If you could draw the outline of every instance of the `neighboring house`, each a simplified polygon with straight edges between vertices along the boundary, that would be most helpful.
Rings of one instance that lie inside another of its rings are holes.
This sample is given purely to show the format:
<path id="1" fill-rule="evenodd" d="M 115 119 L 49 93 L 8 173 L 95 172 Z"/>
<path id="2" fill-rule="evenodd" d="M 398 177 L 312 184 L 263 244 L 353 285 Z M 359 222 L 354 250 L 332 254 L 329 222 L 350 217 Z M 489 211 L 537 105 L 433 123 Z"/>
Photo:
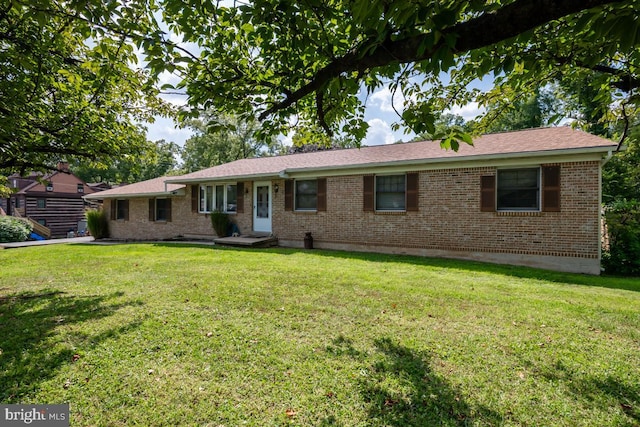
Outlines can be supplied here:
<path id="1" fill-rule="evenodd" d="M 50 238 L 65 237 L 69 231 L 78 231 L 78 224 L 85 219 L 85 210 L 83 196 L 95 192 L 86 183 L 69 171 L 67 164 L 61 163 L 56 171 L 46 175 L 32 174 L 27 177 L 22 177 L 15 175 L 9 176 L 9 186 L 17 190 L 9 198 L 4 200 L 3 206 L 9 215 L 26 217 L 50 230 Z"/>
<path id="2" fill-rule="evenodd" d="M 281 246 L 303 247 L 305 233 L 312 232 L 315 248 L 396 253 L 457 258 L 596 274 L 600 273 L 600 234 L 601 167 L 616 148 L 616 143 L 567 127 L 558 127 L 485 135 L 474 140 L 474 147 L 462 143 L 458 152 L 442 149 L 437 142 L 419 142 L 239 160 L 186 175 L 160 178 L 88 195 L 86 199 L 102 199 L 109 215 L 112 237 L 123 239 L 165 239 L 180 236 L 214 237 L 208 213 L 217 210 L 229 212 L 242 234 L 273 233 Z"/>

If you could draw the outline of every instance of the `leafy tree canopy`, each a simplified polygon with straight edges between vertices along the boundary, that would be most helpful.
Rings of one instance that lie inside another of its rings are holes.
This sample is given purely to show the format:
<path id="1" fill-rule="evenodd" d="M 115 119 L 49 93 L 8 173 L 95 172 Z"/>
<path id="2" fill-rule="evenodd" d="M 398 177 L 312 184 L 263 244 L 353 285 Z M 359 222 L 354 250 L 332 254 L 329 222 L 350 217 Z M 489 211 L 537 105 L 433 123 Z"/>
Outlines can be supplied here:
<path id="1" fill-rule="evenodd" d="M 435 132 L 435 122 L 440 112 L 475 100 L 483 105 L 506 103 L 560 78 L 588 72 L 590 79 L 586 81 L 600 110 L 636 106 L 637 100 L 640 31 L 636 21 L 640 0 L 509 0 L 501 2 L 437 0 L 415 2 L 403 0 L 370 0 L 330 1 L 266 0 L 227 2 L 212 0 L 162 0 L 165 21 L 182 40 L 199 46 L 199 55 L 185 56 L 172 66 L 181 70 L 183 81 L 176 87 L 187 90 L 190 105 L 196 111 L 204 107 L 216 113 L 229 112 L 244 117 L 257 115 L 263 122 L 262 131 L 273 134 L 287 133 L 296 121 L 359 141 L 364 138 L 367 129 L 364 114 L 366 96 L 388 84 L 393 93 L 401 91 L 406 102 L 399 121 L 418 134 Z M 469 86 L 476 78 L 495 78 L 495 89 L 481 94 Z M 451 140 L 464 139 L 464 132 L 451 134 Z M 481 122 L 475 130 L 480 131 L 489 122 Z M 163 64 L 157 60 L 153 65 L 162 70 Z"/>
<path id="2" fill-rule="evenodd" d="M 178 159 L 181 153 L 181 149 L 176 143 L 160 140 L 155 142 L 146 141 L 135 153 L 122 156 L 114 161 L 95 161 L 91 162 L 79 161 L 72 165 L 71 169 L 75 174 L 86 182 L 104 182 L 109 184 L 132 183 L 181 172 L 179 168 Z"/>
<path id="3" fill-rule="evenodd" d="M 158 99 L 153 77 L 149 71 L 134 68 L 137 61 L 136 44 L 151 52 L 152 40 L 161 38 L 149 4 L 144 0 L 122 2 L 47 0 L 7 0 L 0 5 L 0 174 L 38 170 L 53 169 L 59 160 L 73 161 L 77 159 L 106 161 L 133 154 L 147 143 L 140 122 L 151 120 L 153 113 L 167 111 Z"/>
<path id="4" fill-rule="evenodd" d="M 81 2 L 61 0 L 9 0 L 0 5 L 0 171 L 5 174 L 19 170 L 53 168 L 60 158 L 113 159 L 138 151 L 145 143 L 141 127 L 137 124 L 162 108 L 155 85 L 163 72 L 172 72 L 181 80 L 175 87 L 188 95 L 188 107 L 182 112 L 193 119 L 208 110 L 215 118 L 230 114 L 248 123 L 257 116 L 263 123 L 256 131 L 257 138 L 288 133 L 296 123 L 359 143 L 368 130 L 364 115 L 366 96 L 383 87 L 402 93 L 405 104 L 399 112 L 399 122 L 416 133 L 434 133 L 436 117 L 443 111 L 475 100 L 483 105 L 512 102 L 513 98 L 562 78 L 584 83 L 594 104 L 591 111 L 630 118 L 638 104 L 640 32 L 636 21 L 640 0 L 506 0 L 501 2 L 437 0 L 408 1 L 404 0 L 258 0 L 250 2 L 229 0 L 86 0 Z M 469 83 L 484 76 L 495 80 L 495 89 L 484 94 L 470 88 Z M 470 139 L 462 129 L 449 135 L 445 142 Z M 144 70 L 132 67 L 141 57 L 147 65 Z"/>

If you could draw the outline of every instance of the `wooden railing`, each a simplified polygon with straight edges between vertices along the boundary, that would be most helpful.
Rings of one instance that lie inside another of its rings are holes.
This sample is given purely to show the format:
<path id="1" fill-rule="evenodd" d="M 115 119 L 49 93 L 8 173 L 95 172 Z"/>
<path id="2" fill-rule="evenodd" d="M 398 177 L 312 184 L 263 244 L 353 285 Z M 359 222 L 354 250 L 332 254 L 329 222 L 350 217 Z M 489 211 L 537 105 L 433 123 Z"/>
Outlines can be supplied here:
<path id="1" fill-rule="evenodd" d="M 33 232 L 47 239 L 51 239 L 51 232 L 49 228 L 39 223 L 28 217 L 23 217 L 19 211 L 14 209 L 13 214 L 15 217 L 28 222 L 33 226 Z"/>
<path id="2" fill-rule="evenodd" d="M 47 239 L 51 239 L 51 230 L 47 227 L 35 221 L 30 218 L 26 218 L 33 226 L 33 232 Z"/>

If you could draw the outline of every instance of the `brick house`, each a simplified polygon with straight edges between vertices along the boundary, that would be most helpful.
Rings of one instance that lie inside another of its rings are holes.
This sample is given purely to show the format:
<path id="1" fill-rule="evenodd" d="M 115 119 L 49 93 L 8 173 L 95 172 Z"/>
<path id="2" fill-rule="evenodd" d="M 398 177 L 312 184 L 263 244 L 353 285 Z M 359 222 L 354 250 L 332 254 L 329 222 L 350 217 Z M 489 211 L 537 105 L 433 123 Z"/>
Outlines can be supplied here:
<path id="1" fill-rule="evenodd" d="M 70 171 L 67 163 L 59 163 L 58 170 L 45 175 L 34 173 L 24 177 L 17 175 L 8 176 L 9 186 L 15 191 L 9 198 L 3 199 L 1 206 L 9 215 L 27 218 L 33 222 L 45 227 L 34 231 L 44 230 L 48 229 L 48 234 L 42 237 L 65 238 L 70 230 L 77 231 L 79 222 L 85 219 L 85 204 L 82 196 L 95 192 L 86 183 Z"/>
<path id="2" fill-rule="evenodd" d="M 243 234 L 273 233 L 281 246 L 302 247 L 306 232 L 312 232 L 315 248 L 395 253 L 458 258 L 596 274 L 600 272 L 600 241 L 601 167 L 616 148 L 616 143 L 570 128 L 560 127 L 500 133 L 477 137 L 472 147 L 462 143 L 458 152 L 441 149 L 438 143 L 429 141 L 239 160 L 186 175 L 160 178 L 84 196 L 89 199 L 103 199 L 110 219 L 111 237 L 125 239 L 165 239 L 177 236 L 215 238 L 208 214 L 215 210 L 228 212 Z"/>

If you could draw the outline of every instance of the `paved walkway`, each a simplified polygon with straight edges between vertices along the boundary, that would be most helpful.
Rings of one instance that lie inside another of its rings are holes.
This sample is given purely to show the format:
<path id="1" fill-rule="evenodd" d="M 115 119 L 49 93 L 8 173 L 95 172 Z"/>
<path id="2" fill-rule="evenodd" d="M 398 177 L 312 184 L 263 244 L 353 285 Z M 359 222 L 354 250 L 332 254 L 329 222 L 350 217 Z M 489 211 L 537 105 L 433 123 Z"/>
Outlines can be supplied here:
<path id="1" fill-rule="evenodd" d="M 91 236 L 85 237 L 68 238 L 58 239 L 53 239 L 37 241 L 31 241 L 8 243 L 0 243 L 0 249 L 6 249 L 26 247 L 36 246 L 57 244 L 72 243 L 86 243 L 91 242 L 95 239 Z"/>

